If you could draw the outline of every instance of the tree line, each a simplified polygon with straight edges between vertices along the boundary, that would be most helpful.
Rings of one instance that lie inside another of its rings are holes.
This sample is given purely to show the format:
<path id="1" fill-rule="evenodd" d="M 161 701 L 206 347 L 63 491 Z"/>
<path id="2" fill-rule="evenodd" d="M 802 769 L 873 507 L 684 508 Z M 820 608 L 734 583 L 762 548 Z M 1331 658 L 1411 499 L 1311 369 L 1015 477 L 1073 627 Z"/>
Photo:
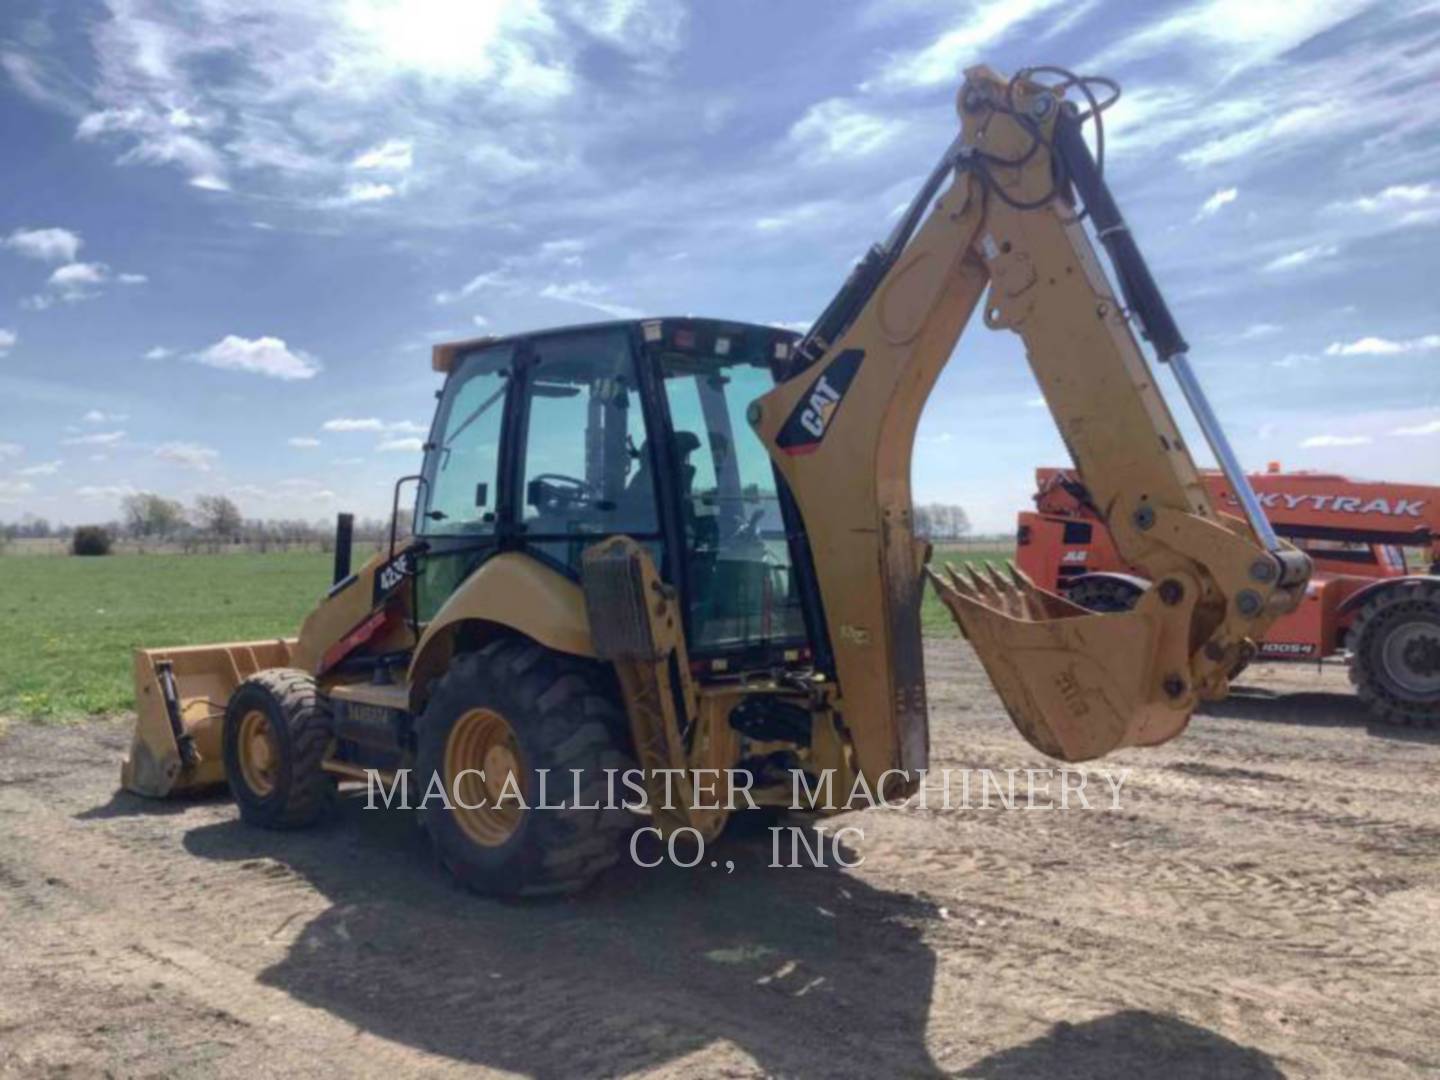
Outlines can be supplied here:
<path id="1" fill-rule="evenodd" d="M 129 539 L 143 549 L 147 545 L 178 547 L 185 551 L 216 550 L 226 546 L 241 546 L 261 552 L 303 547 L 333 548 L 335 519 L 306 520 L 297 518 L 263 519 L 245 517 L 232 499 L 224 495 L 200 495 L 188 507 L 181 501 L 150 492 L 138 492 L 122 498 L 120 518 L 80 528 L 102 530 L 110 539 Z M 71 540 L 78 529 L 64 524 L 53 525 L 45 518 L 27 514 L 20 522 L 0 525 L 0 541 L 35 539 Z M 355 521 L 354 540 L 378 544 L 388 538 L 390 523 L 387 519 L 366 518 Z M 400 534 L 409 533 L 410 511 L 400 511 Z"/>
<path id="2" fill-rule="evenodd" d="M 945 539 L 958 539 L 969 534 L 971 530 L 971 524 L 964 509 L 959 505 L 931 503 L 914 506 L 914 527 L 916 535 L 924 539 L 932 540 Z"/>

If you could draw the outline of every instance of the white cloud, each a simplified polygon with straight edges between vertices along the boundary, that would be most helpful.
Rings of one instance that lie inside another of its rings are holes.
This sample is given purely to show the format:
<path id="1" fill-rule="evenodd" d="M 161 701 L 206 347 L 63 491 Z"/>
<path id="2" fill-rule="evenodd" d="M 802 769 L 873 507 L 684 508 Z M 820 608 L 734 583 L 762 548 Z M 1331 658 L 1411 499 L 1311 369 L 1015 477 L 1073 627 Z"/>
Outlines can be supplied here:
<path id="1" fill-rule="evenodd" d="M 879 116 L 861 109 L 846 99 L 832 98 L 814 105 L 790 129 L 789 138 L 806 152 L 823 160 L 860 157 L 877 151 L 893 140 L 905 124 L 901 120 Z"/>
<path id="2" fill-rule="evenodd" d="M 21 455 L 24 451 L 22 445 L 12 442 L 6 442 L 0 441 L 0 460 Z"/>
<path id="3" fill-rule="evenodd" d="M 190 357 L 194 361 L 218 369 L 248 372 L 283 380 L 300 380 L 312 378 L 323 369 L 318 359 L 301 350 L 291 350 L 283 339 L 267 336 L 249 339 L 232 334 Z"/>
<path id="4" fill-rule="evenodd" d="M 903 89 L 944 84 L 958 84 L 965 68 L 1028 20 L 1059 4 L 1062 0 L 986 0 L 982 3 L 970 5 L 964 21 L 921 50 L 892 56 L 878 77 L 864 84 L 863 89 Z"/>
<path id="5" fill-rule="evenodd" d="M 363 432 L 386 433 L 392 435 L 407 435 L 424 434 L 428 432 L 428 427 L 410 420 L 384 421 L 374 417 L 364 418 L 339 418 L 328 420 L 322 424 L 322 430 L 333 432 Z"/>
<path id="6" fill-rule="evenodd" d="M 373 418 L 338 418 L 325 421 L 322 425 L 322 430 L 334 432 L 345 432 L 366 431 L 377 432 L 385 430 L 385 425 L 380 419 Z"/>
<path id="7" fill-rule="evenodd" d="M 119 284 L 126 285 L 138 285 L 148 283 L 148 276 L 144 274 L 123 272 L 116 276 L 116 280 Z"/>
<path id="8" fill-rule="evenodd" d="M 836 211 L 836 204 L 825 201 L 812 201 L 757 219 L 753 227 L 762 232 L 778 232 L 817 222 L 824 217 Z"/>
<path id="9" fill-rule="evenodd" d="M 443 290 L 435 295 L 435 302 L 439 304 L 448 304 L 469 296 L 481 289 L 492 286 L 508 286 L 513 283 L 502 270 L 483 272 L 473 277 L 457 290 Z"/>
<path id="10" fill-rule="evenodd" d="M 1406 426 L 1394 429 L 1391 434 L 1403 436 L 1422 436 L 1440 434 L 1440 418 L 1420 425 Z"/>
<path id="11" fill-rule="evenodd" d="M 174 350 L 161 346 L 156 346 L 147 351 L 144 355 L 144 359 L 155 361 L 162 360 L 174 355 Z"/>
<path id="12" fill-rule="evenodd" d="M 477 328 L 484 329 L 490 325 L 490 320 L 483 315 L 477 314 L 472 317 L 472 321 Z"/>
<path id="13" fill-rule="evenodd" d="M 1373 336 L 1366 336 L 1350 342 L 1333 342 L 1326 347 L 1325 354 L 1329 356 L 1382 356 L 1395 355 L 1440 349 L 1440 334 L 1432 334 L 1408 340 L 1396 340 Z"/>
<path id="14" fill-rule="evenodd" d="M 587 280 L 578 280 L 564 284 L 556 283 L 547 284 L 538 294 L 544 298 L 572 303 L 600 311 L 614 318 L 637 318 L 641 313 L 639 309 L 616 303 L 607 298 L 608 290 Z"/>
<path id="15" fill-rule="evenodd" d="M 306 449 L 315 448 L 321 446 L 321 441 L 313 437 L 300 436 L 288 438 L 288 445 L 295 448 Z"/>
<path id="16" fill-rule="evenodd" d="M 169 461 L 197 471 L 208 472 L 219 455 L 219 451 L 196 444 L 183 442 L 171 442 L 163 444 L 155 449 L 154 456 L 162 460 Z"/>
<path id="17" fill-rule="evenodd" d="M 17 476 L 47 476 L 56 474 L 64 464 L 63 460 L 58 459 L 48 462 L 40 463 L 17 470 Z"/>
<path id="18" fill-rule="evenodd" d="M 1258 322 L 1247 326 L 1234 337 L 1236 341 L 1249 341 L 1271 336 L 1281 331 L 1283 327 L 1277 324 L 1262 322 Z"/>
<path id="19" fill-rule="evenodd" d="M 1397 226 L 1426 224 L 1440 221 L 1440 185 L 1427 183 L 1391 185 L 1372 195 L 1331 204 L 1328 209 L 1337 212 L 1356 212 L 1369 216 L 1386 218 L 1388 224 Z"/>
<path id="20" fill-rule="evenodd" d="M 54 262 L 73 262 L 83 242 L 80 236 L 75 232 L 58 227 L 33 229 L 21 228 L 14 231 L 0 245 L 27 257 Z"/>
<path id="21" fill-rule="evenodd" d="M 382 441 L 377 447 L 377 451 L 388 452 L 402 452 L 417 453 L 423 451 L 423 441 L 418 438 L 410 437 L 408 438 L 399 438 Z"/>
<path id="22" fill-rule="evenodd" d="M 1318 244 L 1286 253 L 1272 259 L 1261 267 L 1264 272 L 1282 272 L 1297 269 L 1315 262 L 1333 257 L 1338 251 L 1337 246 L 1330 244 Z"/>
<path id="23" fill-rule="evenodd" d="M 83 422 L 95 424 L 113 424 L 122 423 L 128 419 L 128 414 L 103 411 L 99 409 L 90 409 L 82 418 Z"/>
<path id="24" fill-rule="evenodd" d="M 128 484 L 120 484 L 116 485 L 86 485 L 75 488 L 74 494 L 82 499 L 109 500 L 118 500 L 137 493 L 137 489 Z"/>
<path id="25" fill-rule="evenodd" d="M 366 151 L 354 159 L 353 167 L 362 170 L 373 170 L 390 172 L 409 171 L 413 165 L 413 145 L 410 141 L 401 139 L 389 139 L 383 143 Z"/>
<path id="26" fill-rule="evenodd" d="M 57 268 L 50 276 L 49 283 L 52 287 L 66 291 L 76 291 L 102 284 L 108 279 L 108 268 L 102 263 L 85 263 L 75 262 Z"/>
<path id="27" fill-rule="evenodd" d="M 1213 216 L 1227 205 L 1234 202 L 1238 197 L 1238 188 L 1230 187 L 1218 190 L 1203 202 L 1196 214 L 1195 220 L 1199 220 Z"/>
<path id="28" fill-rule="evenodd" d="M 1314 355 L 1302 353 L 1288 353 L 1283 357 L 1272 362 L 1274 367 L 1289 369 L 1298 368 L 1315 360 Z"/>
<path id="29" fill-rule="evenodd" d="M 257 196 L 284 209 L 363 210 L 452 222 L 501 186 L 581 160 L 584 142 L 602 143 L 618 124 L 594 105 L 617 77 L 658 75 L 681 44 L 687 12 L 678 0 L 342 0 L 308 4 L 271 0 L 214 0 L 177 7 L 168 0 L 103 0 L 109 10 L 88 25 L 96 70 L 78 64 L 68 80 L 89 90 L 91 105 L 76 127 L 77 138 L 116 146 L 119 164 L 173 167 L 195 188 Z M 404 200 L 401 184 L 346 187 L 354 175 L 412 178 L 431 198 Z M 475 183 L 474 160 L 483 165 L 482 183 Z"/>
<path id="30" fill-rule="evenodd" d="M 1182 43 L 1199 54 L 1208 53 L 1218 75 L 1226 75 L 1277 58 L 1303 42 L 1365 8 L 1365 0 L 1312 0 L 1306 3 L 1257 3 L 1252 0 L 1202 0 L 1178 7 L 1117 42 L 1102 58 L 1109 62 L 1155 53 L 1163 47 Z"/>
<path id="31" fill-rule="evenodd" d="M 334 202 L 339 205 L 353 205 L 378 202 L 396 197 L 398 189 L 391 184 L 366 181 L 351 183 Z"/>
<path id="32" fill-rule="evenodd" d="M 7 480 L 0 477 L 0 503 L 9 503 L 17 501 L 19 497 L 33 492 L 34 488 L 28 481 L 18 480 Z"/>
<path id="33" fill-rule="evenodd" d="M 126 436 L 126 432 L 121 430 L 106 432 L 101 432 L 70 437 L 62 440 L 64 445 L 94 445 L 101 446 L 119 444 Z"/>
<path id="34" fill-rule="evenodd" d="M 19 339 L 17 334 L 12 330 L 0 328 L 0 358 L 7 354 L 9 350 L 17 344 Z"/>
<path id="35" fill-rule="evenodd" d="M 1370 437 L 1361 435 L 1351 436 L 1330 435 L 1326 434 L 1306 438 L 1299 444 L 1303 448 L 1350 447 L 1368 444 L 1372 441 Z"/>

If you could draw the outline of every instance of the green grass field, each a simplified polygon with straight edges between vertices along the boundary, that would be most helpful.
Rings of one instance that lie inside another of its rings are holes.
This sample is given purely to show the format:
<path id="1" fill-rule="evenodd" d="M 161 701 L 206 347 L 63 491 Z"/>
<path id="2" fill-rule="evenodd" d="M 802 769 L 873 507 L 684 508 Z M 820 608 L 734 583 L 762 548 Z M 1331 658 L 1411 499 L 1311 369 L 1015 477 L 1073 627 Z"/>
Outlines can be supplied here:
<path id="1" fill-rule="evenodd" d="M 291 636 L 328 585 L 332 557 L 316 552 L 262 554 L 113 556 L 108 558 L 0 557 L 0 714 L 29 719 L 66 718 L 133 708 L 131 650 L 135 648 Z"/>
<path id="2" fill-rule="evenodd" d="M 332 557 L 315 551 L 263 554 L 183 555 L 128 555 L 99 558 L 20 556 L 0 558 L 0 716 L 39 720 L 62 719 L 132 708 L 131 650 L 138 646 L 153 647 L 290 636 L 328 585 Z M 928 588 L 921 616 L 925 634 L 952 637 L 957 633 L 950 616 Z M 936 551 L 936 562 L 1004 559 L 1008 553 L 950 546 Z"/>

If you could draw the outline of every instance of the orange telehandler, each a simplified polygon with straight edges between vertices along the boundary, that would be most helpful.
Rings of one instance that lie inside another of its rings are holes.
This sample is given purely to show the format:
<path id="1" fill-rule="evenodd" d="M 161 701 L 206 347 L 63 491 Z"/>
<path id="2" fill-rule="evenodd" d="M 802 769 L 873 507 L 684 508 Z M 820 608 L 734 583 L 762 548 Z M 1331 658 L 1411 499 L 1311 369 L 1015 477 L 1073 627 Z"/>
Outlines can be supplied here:
<path id="1" fill-rule="evenodd" d="M 1351 681 L 1376 717 L 1399 723 L 1431 724 L 1440 721 L 1440 487 L 1367 481 L 1318 472 L 1283 472 L 1276 464 L 1248 479 L 1275 530 L 1311 556 L 1315 570 L 1303 601 L 1294 611 L 1276 620 L 1257 644 L 1257 657 L 1268 660 L 1317 660 L 1347 652 Z M 1093 611 L 1128 610 L 1149 586 L 1149 580 L 1119 554 L 1086 489 L 1072 469 L 1039 468 L 1034 510 L 1019 513 L 1016 562 L 1027 575 Z M 1238 506 L 1234 491 L 1223 474 L 1213 471 L 1204 475 L 1213 499 L 1222 506 Z M 1420 553 L 1429 573 L 1416 573 L 1407 565 L 1406 550 Z"/>
<path id="2" fill-rule="evenodd" d="M 1083 476 L 1107 512 L 1120 551 L 1168 585 L 1123 614 L 1095 615 L 1012 573 L 934 579 L 1024 737 L 1043 752 L 1072 762 L 1177 736 L 1200 699 L 1220 697 L 1247 643 L 1300 600 L 1310 561 L 1272 533 L 1197 385 L 1180 335 L 1081 132 L 1119 92 L 1113 83 L 1036 68 L 1010 79 L 972 68 L 958 96 L 960 130 L 886 241 L 868 252 L 807 334 L 708 318 L 645 319 L 437 345 L 432 363 L 445 382 L 415 485 L 416 536 L 352 570 L 341 538 L 334 584 L 292 639 L 136 652 L 138 729 L 121 778 L 128 789 L 155 796 L 226 780 L 247 822 L 280 829 L 317 821 L 343 778 L 440 785 L 419 815 L 441 862 L 472 889 L 498 894 L 575 890 L 618 859 L 635 818 L 604 795 L 613 772 L 638 765 L 655 829 L 715 837 L 736 801 L 712 795 L 720 773 L 760 805 L 793 805 L 796 776 L 894 799 L 915 790 L 929 757 L 920 614 L 928 546 L 914 536 L 909 463 L 922 406 L 977 306 L 987 327 L 1017 332 Z M 1131 323 L 1135 319 L 1175 374 L 1239 494 L 1243 519 L 1215 507 L 1153 379 Z M 557 777 L 578 796 L 558 808 L 536 804 Z M 1112 260 L 1119 288 L 1108 279 L 1087 233 L 1086 217 Z"/>

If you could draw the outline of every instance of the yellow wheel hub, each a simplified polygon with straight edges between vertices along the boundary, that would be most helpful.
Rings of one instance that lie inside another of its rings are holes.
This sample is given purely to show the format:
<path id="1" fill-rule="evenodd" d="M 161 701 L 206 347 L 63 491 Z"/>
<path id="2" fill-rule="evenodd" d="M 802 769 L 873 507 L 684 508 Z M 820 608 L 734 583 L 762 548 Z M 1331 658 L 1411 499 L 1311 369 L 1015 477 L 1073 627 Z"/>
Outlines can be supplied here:
<path id="1" fill-rule="evenodd" d="M 486 708 L 477 708 L 464 713 L 451 729 L 446 744 L 444 759 L 444 780 L 446 792 L 453 803 L 456 820 L 468 837 L 480 846 L 495 847 L 504 844 L 519 826 L 524 810 L 517 796 L 526 797 L 522 756 L 514 730 L 501 714 Z"/>
<path id="2" fill-rule="evenodd" d="M 267 714 L 258 709 L 247 712 L 241 720 L 238 736 L 238 756 L 243 778 L 247 786 L 254 794 L 263 798 L 271 794 L 276 787 L 281 755 L 277 736 Z"/>

